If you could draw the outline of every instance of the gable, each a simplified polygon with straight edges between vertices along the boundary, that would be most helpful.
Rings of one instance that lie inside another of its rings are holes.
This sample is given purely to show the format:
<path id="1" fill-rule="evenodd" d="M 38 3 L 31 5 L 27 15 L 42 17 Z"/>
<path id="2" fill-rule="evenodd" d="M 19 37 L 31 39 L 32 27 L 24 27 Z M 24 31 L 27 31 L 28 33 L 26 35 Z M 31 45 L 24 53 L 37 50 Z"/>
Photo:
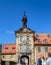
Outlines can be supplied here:
<path id="1" fill-rule="evenodd" d="M 23 27 L 23 28 L 18 29 L 20 30 L 15 31 L 15 33 L 34 33 L 36 32 L 27 27 Z"/>

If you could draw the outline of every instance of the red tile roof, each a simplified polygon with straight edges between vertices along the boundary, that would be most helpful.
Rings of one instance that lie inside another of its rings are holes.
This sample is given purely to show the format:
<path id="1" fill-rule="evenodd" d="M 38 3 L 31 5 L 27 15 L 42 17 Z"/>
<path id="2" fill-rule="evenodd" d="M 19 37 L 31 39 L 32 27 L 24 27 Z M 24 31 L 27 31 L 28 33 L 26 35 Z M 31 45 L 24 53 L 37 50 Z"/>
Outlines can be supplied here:
<path id="1" fill-rule="evenodd" d="M 51 34 L 36 34 L 39 36 L 36 36 L 38 40 L 35 42 L 33 43 L 36 44 L 46 44 L 44 43 L 49 44 L 51 44 Z M 48 37 L 48 35 L 49 35 L 49 36 Z"/>
<path id="2" fill-rule="evenodd" d="M 2 54 L 15 54 L 16 52 L 16 44 L 4 44 L 3 48 L 2 49 Z"/>

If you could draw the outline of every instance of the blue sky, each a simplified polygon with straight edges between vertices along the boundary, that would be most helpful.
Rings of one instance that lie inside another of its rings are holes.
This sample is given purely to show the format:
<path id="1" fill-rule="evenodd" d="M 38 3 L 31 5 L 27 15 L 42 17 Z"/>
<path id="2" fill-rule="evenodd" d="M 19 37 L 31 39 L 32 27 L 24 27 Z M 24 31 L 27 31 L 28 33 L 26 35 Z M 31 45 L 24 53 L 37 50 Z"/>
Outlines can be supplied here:
<path id="1" fill-rule="evenodd" d="M 37 32 L 35 33 L 51 33 L 51 0 L 0 0 L 0 43 L 4 44 L 5 43 L 14 43 L 16 39 L 15 36 L 14 31 L 18 30 L 22 25 L 22 20 L 21 22 L 22 19 L 23 14 L 24 16 L 24 11 L 26 11 L 27 18 L 28 20 L 28 24 L 27 22 L 28 27 L 34 30 L 35 31 Z"/>

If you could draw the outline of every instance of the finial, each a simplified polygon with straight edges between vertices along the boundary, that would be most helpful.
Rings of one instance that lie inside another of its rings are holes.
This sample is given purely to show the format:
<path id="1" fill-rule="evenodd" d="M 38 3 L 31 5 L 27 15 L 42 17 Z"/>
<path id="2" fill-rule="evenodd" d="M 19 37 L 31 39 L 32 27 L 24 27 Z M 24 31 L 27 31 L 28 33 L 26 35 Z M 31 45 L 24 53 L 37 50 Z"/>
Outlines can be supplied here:
<path id="1" fill-rule="evenodd" d="M 23 25 L 23 27 L 27 27 L 27 18 L 25 14 L 26 12 L 24 10 L 24 15 L 22 19 Z"/>

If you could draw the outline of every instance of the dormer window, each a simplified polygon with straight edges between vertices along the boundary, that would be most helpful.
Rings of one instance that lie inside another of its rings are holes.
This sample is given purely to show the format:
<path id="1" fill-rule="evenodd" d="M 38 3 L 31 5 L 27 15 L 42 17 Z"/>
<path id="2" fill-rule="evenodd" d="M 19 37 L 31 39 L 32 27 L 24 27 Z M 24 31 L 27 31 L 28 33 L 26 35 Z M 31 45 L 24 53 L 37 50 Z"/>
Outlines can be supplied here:
<path id="1" fill-rule="evenodd" d="M 42 40 L 46 43 L 49 41 L 46 39 Z"/>
<path id="2" fill-rule="evenodd" d="M 36 33 L 36 37 L 39 37 L 38 33 L 37 35 Z"/>
<path id="3" fill-rule="evenodd" d="M 38 39 L 38 44 L 40 41 L 40 39 Z"/>
<path id="4" fill-rule="evenodd" d="M 46 36 L 51 37 L 51 35 L 49 34 Z"/>
<path id="5" fill-rule="evenodd" d="M 12 47 L 12 49 L 15 49 L 15 47 Z"/>
<path id="6" fill-rule="evenodd" d="M 5 49 L 8 49 L 8 47 L 5 47 Z"/>

